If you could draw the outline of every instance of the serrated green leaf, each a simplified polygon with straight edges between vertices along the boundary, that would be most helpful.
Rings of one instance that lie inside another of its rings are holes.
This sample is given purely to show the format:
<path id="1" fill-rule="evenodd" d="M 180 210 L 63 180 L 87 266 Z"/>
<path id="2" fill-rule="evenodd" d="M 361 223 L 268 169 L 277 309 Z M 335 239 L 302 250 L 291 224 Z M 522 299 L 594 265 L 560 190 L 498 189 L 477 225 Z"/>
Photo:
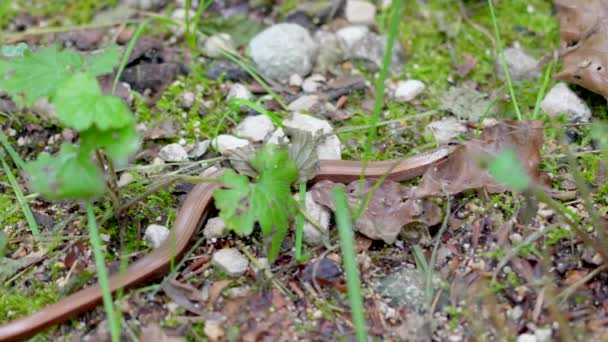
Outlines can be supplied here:
<path id="1" fill-rule="evenodd" d="M 77 53 L 70 50 L 64 50 L 60 51 L 58 46 L 52 46 L 34 51 L 25 50 L 22 57 L 4 60 L 0 60 L 0 89 L 6 92 L 19 106 L 30 105 L 34 103 L 37 99 L 53 96 L 58 86 L 70 77 L 76 71 L 82 69 L 82 57 Z"/>
<path id="2" fill-rule="evenodd" d="M 88 74 L 79 73 L 64 82 L 57 92 L 55 98 L 55 102 L 58 119 L 66 126 L 81 131 L 88 129 L 94 125 L 101 130 L 117 129 L 122 128 L 135 122 L 129 110 L 119 97 L 111 96 L 106 96 L 101 93 L 101 89 L 95 77 Z"/>
<path id="3" fill-rule="evenodd" d="M 133 124 L 120 129 L 111 131 L 102 131 L 93 127 L 81 132 L 81 146 L 84 151 L 92 151 L 98 148 L 103 148 L 107 156 L 112 159 L 116 166 L 121 166 L 126 165 L 130 157 L 138 151 L 140 147 L 140 137 Z"/>
<path id="4" fill-rule="evenodd" d="M 274 260 L 277 256 L 282 241 L 287 232 L 290 220 L 296 210 L 295 201 L 291 195 L 291 184 L 298 178 L 298 174 L 295 163 L 289 159 L 288 153 L 275 145 L 268 145 L 257 153 L 251 163 L 259 173 L 255 183 L 251 183 L 247 177 L 237 174 L 229 169 L 222 178 L 224 188 L 217 190 L 214 194 L 216 205 L 220 210 L 220 215 L 228 227 L 241 235 L 248 235 L 252 233 L 255 221 L 259 222 L 263 235 L 272 238 L 271 244 L 268 254 L 269 260 Z"/>
<path id="5" fill-rule="evenodd" d="M 26 164 L 26 172 L 28 173 L 30 186 L 34 191 L 51 200 L 76 199 L 90 199 L 102 195 L 106 189 L 102 174 L 96 165 L 92 163 L 87 155 L 80 153 L 78 149 L 73 145 L 65 143 L 61 146 L 60 153 L 56 156 L 51 156 L 47 153 L 41 153 L 37 160 Z"/>
<path id="6" fill-rule="evenodd" d="M 503 184 L 515 191 L 520 192 L 529 187 L 530 179 L 526 173 L 514 149 L 510 148 L 504 150 L 495 157 L 489 164 L 488 169 L 490 173 L 498 182 Z"/>
<path id="7" fill-rule="evenodd" d="M 105 74 L 111 73 L 119 61 L 121 56 L 121 52 L 120 48 L 116 44 L 106 48 L 103 52 L 96 54 L 89 55 L 84 57 L 84 68 L 86 72 L 92 75 L 97 76 Z"/>

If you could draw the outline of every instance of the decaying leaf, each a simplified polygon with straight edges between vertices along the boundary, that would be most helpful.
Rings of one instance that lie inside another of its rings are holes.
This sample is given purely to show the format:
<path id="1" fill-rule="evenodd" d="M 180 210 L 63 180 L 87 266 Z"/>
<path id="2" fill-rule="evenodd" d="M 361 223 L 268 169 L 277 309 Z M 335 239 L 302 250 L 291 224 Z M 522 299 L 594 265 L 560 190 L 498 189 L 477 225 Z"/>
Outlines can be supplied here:
<path id="1" fill-rule="evenodd" d="M 355 224 L 355 229 L 371 239 L 382 240 L 392 244 L 403 231 L 406 237 L 413 235 L 407 230 L 412 229 L 416 231 L 416 235 L 424 243 L 428 236 L 427 227 L 438 224 L 441 220 L 441 211 L 439 207 L 429 200 L 417 199 L 408 199 L 406 195 L 408 191 L 396 181 L 385 180 L 373 193 L 364 213 Z M 359 181 L 355 181 L 346 186 L 346 193 L 349 206 L 353 209 L 357 209 L 361 201 L 372 189 L 376 180 L 365 180 L 359 192 Z M 335 209 L 332 197 L 332 190 L 334 186 L 344 186 L 330 181 L 321 181 L 314 185 L 311 190 L 315 201 L 334 210 Z"/>
<path id="2" fill-rule="evenodd" d="M 608 16 L 608 0 L 553 0 L 558 7 L 558 15 L 560 23 L 560 40 L 563 51 L 561 72 L 555 75 L 557 79 L 577 84 L 589 90 L 602 95 L 608 99 L 608 27 L 606 23 Z"/>
<path id="3" fill-rule="evenodd" d="M 284 132 L 289 138 L 291 143 L 289 144 L 287 148 L 290 159 L 295 162 L 299 173 L 299 177 L 296 183 L 303 183 L 313 178 L 317 171 L 319 163 L 317 148 L 324 138 L 320 135 L 315 137 L 310 132 L 288 127 L 283 127 Z"/>
<path id="4" fill-rule="evenodd" d="M 473 189 L 483 189 L 489 193 L 497 193 L 506 191 L 505 187 L 496 182 L 482 164 L 505 150 L 510 148 L 514 149 L 521 164 L 532 181 L 541 182 L 542 174 L 538 167 L 541 159 L 540 150 L 543 144 L 543 127 L 541 121 L 505 121 L 485 129 L 478 139 L 467 142 L 456 148 L 446 160 L 429 169 L 424 175 L 419 185 L 413 192 L 412 196 L 418 198 L 430 196 L 442 196 L 446 194 L 454 194 Z"/>
<path id="5" fill-rule="evenodd" d="M 474 89 L 465 86 L 461 87 L 452 87 L 440 97 L 440 109 L 448 111 L 460 118 L 472 121 L 477 121 L 485 115 L 490 116 L 494 115 L 494 110 L 490 109 L 490 112 L 486 113 L 490 107 L 492 101 L 483 94 Z"/>

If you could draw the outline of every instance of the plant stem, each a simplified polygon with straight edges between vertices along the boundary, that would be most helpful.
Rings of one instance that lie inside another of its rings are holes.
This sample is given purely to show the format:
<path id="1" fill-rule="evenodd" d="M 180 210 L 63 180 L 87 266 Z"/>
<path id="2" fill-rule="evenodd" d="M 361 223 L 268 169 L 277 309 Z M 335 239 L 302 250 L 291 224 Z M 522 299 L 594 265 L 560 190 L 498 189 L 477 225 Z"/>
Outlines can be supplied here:
<path id="1" fill-rule="evenodd" d="M 89 199 L 86 203 L 87 218 L 90 238 L 98 276 L 98 280 L 102 293 L 103 302 L 110 328 L 111 337 L 113 342 L 120 342 L 120 323 L 115 313 L 112 300 L 112 295 L 104 260 L 104 256 L 102 251 L 100 238 L 93 206 L 92 202 Z"/>
<path id="2" fill-rule="evenodd" d="M 35 238 L 39 237 L 40 233 L 38 226 L 36 221 L 25 197 L 14 175 L 5 159 L 2 155 L 4 151 L 0 151 L 0 160 L 4 169 L 10 184 L 12 188 L 15 193 L 18 202 Z"/>
<path id="3" fill-rule="evenodd" d="M 296 261 L 301 262 L 303 261 L 302 254 L 302 243 L 303 235 L 304 217 L 302 211 L 306 212 L 306 183 L 304 182 L 299 185 L 299 207 L 303 209 L 299 213 L 296 218 L 296 225 L 295 248 L 295 255 Z"/>

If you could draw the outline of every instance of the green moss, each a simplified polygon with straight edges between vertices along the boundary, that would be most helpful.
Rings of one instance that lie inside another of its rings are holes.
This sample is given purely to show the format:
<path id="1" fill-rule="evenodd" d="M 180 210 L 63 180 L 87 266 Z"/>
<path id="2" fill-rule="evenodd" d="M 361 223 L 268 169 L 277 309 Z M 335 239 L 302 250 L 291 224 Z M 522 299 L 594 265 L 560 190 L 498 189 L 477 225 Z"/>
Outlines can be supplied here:
<path id="1" fill-rule="evenodd" d="M 59 298 L 59 292 L 56 284 L 44 284 L 32 278 L 30 281 L 33 285 L 30 291 L 16 290 L 18 289 L 0 291 L 0 322 L 5 322 L 20 317 L 25 316 L 40 309 L 49 304 L 56 302 Z"/>

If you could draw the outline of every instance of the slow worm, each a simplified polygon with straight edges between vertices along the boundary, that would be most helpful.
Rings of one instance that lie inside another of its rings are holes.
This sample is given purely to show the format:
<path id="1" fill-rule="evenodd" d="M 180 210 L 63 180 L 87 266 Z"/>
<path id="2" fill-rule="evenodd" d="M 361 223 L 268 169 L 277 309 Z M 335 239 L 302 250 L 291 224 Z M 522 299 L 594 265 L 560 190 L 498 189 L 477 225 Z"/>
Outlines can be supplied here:
<path id="1" fill-rule="evenodd" d="M 111 275 L 109 283 L 113 292 L 121 288 L 131 288 L 162 276 L 168 271 L 171 259 L 179 260 L 213 207 L 213 193 L 220 185 L 216 183 L 203 183 L 194 187 L 187 197 L 177 216 L 172 238 L 167 239 L 162 245 L 144 257 L 131 264 L 124 273 Z M 103 300 L 99 285 L 92 285 L 73 294 L 28 316 L 8 322 L 0 327 L 0 341 L 18 341 L 32 336 L 45 328 L 64 322 L 70 318 L 95 308 Z M 441 148 L 398 161 L 368 162 L 364 170 L 367 178 L 377 178 L 387 175 L 388 180 L 403 181 L 422 175 L 430 166 L 446 158 L 450 152 L 450 148 Z M 363 163 L 358 161 L 326 160 L 321 161 L 316 175 L 312 181 L 327 180 L 343 183 L 359 179 L 363 168 Z M 212 177 L 221 176 L 222 170 L 218 170 Z"/>

